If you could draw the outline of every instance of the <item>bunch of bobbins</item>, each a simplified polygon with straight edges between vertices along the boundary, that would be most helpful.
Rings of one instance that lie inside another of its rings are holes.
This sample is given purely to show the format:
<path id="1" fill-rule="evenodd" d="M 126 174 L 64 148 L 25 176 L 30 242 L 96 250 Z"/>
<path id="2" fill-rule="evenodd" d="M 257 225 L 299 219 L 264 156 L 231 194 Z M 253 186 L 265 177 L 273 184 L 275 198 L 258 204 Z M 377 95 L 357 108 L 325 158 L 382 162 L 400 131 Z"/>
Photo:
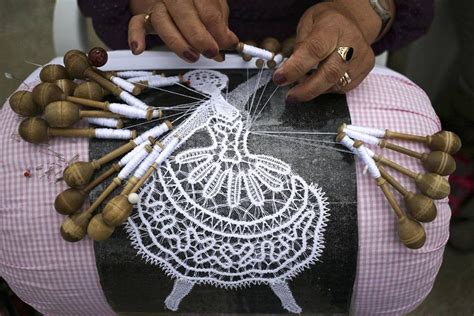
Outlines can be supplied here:
<path id="1" fill-rule="evenodd" d="M 81 240 L 86 234 L 93 213 L 110 194 L 116 188 L 120 185 L 122 181 L 128 177 L 128 176 L 152 150 L 151 146 L 148 144 L 140 148 L 121 170 L 108 186 L 90 206 L 89 208 L 82 212 L 77 213 L 73 213 L 66 218 L 60 228 L 61 234 L 66 241 L 75 242 Z"/>
<path id="2" fill-rule="evenodd" d="M 46 114 L 48 106 L 58 101 L 70 101 L 67 103 L 60 103 L 64 106 L 60 107 L 61 112 L 55 112 L 60 116 L 65 117 L 70 115 L 75 118 L 76 122 L 81 118 L 78 116 L 80 109 L 74 104 L 79 104 L 84 106 L 96 108 L 105 111 L 103 114 L 96 117 L 108 117 L 107 112 L 111 112 L 127 118 L 142 119 L 150 120 L 154 118 L 160 118 L 163 114 L 161 110 L 156 110 L 151 108 L 146 110 L 136 108 L 126 104 L 103 102 L 99 101 L 68 96 L 64 94 L 60 88 L 53 84 L 47 83 L 42 83 L 33 88 L 33 99 L 44 111 Z M 71 125 L 65 125 L 63 126 L 55 126 L 58 127 L 67 127 Z M 53 108 L 58 108 L 58 105 Z M 71 124 L 69 122 L 64 124 Z"/>
<path id="3" fill-rule="evenodd" d="M 149 137 L 157 138 L 172 129 L 172 123 L 167 121 L 145 132 L 136 138 L 112 151 L 98 159 L 90 162 L 80 161 L 75 162 L 66 168 L 63 173 L 63 179 L 71 188 L 80 188 L 88 184 L 91 180 L 95 171 L 105 164 L 127 153 L 138 146 L 147 141 Z"/>
<path id="4" fill-rule="evenodd" d="M 354 139 L 360 140 L 372 145 L 376 145 L 382 148 L 386 148 L 420 160 L 425 170 L 444 176 L 452 174 L 456 169 L 456 164 L 454 158 L 449 153 L 439 150 L 435 150 L 428 153 L 420 153 L 398 145 L 389 142 L 385 139 L 380 139 L 371 135 L 351 129 L 344 124 L 342 124 L 338 131 L 346 133 L 350 137 Z"/>
<path id="5" fill-rule="evenodd" d="M 398 219 L 398 233 L 400 241 L 407 247 L 411 249 L 418 249 L 422 247 L 426 240 L 426 234 L 422 225 L 417 221 L 408 216 L 402 210 L 398 204 L 393 194 L 388 187 L 387 182 L 382 176 L 378 167 L 368 153 L 362 141 L 355 141 L 353 146 L 358 155 L 368 168 L 369 173 L 374 179 L 377 185 L 382 191 Z"/>
<path id="6" fill-rule="evenodd" d="M 253 41 L 242 42 L 238 43 L 236 47 L 236 51 L 242 54 L 244 61 L 250 61 L 253 57 L 257 58 L 256 63 L 257 68 L 263 68 L 266 62 L 268 68 L 273 69 L 278 65 L 283 62 L 284 59 L 288 57 L 292 54 L 295 41 L 294 37 L 289 38 L 281 44 L 277 39 L 271 37 L 267 37 L 261 42 L 260 47 L 256 47 L 256 43 Z"/>
<path id="7" fill-rule="evenodd" d="M 146 111 L 153 110 L 153 108 L 123 89 L 118 86 L 95 71 L 93 67 L 90 64 L 87 57 L 83 52 L 76 50 L 71 50 L 65 54 L 63 61 L 68 72 L 71 77 L 79 79 L 85 79 L 87 78 L 97 83 L 105 89 L 109 91 L 114 95 L 118 97 L 126 103 L 133 107 L 136 107 Z"/>
<path id="8" fill-rule="evenodd" d="M 83 204 L 88 193 L 94 188 L 114 173 L 119 171 L 145 146 L 154 144 L 159 137 L 170 130 L 173 126 L 167 121 L 143 133 L 139 136 L 128 143 L 116 149 L 116 151 L 113 156 L 117 155 L 120 156 L 122 152 L 128 152 L 116 163 L 106 171 L 100 175 L 95 180 L 91 181 L 97 163 L 89 162 L 76 162 L 70 165 L 64 172 L 63 179 L 67 179 L 67 184 L 71 187 L 57 195 L 54 203 L 56 211 L 61 214 L 68 215 L 77 212 Z M 107 159 L 103 156 L 102 160 Z"/>
<path id="9" fill-rule="evenodd" d="M 437 217 L 437 210 L 433 200 L 446 198 L 450 192 L 450 187 L 447 179 L 443 177 L 452 173 L 456 168 L 455 161 L 451 155 L 459 150 L 461 146 L 461 142 L 458 136 L 448 131 L 440 131 L 432 135 L 421 136 L 367 127 L 342 124 L 338 130 L 336 141 L 340 143 L 350 150 L 365 163 L 369 171 L 378 183 L 386 182 L 399 192 L 403 198 L 406 207 L 411 216 L 405 219 L 399 206 L 386 188 L 381 187 L 390 204 L 399 218 L 399 223 L 403 222 L 403 229 L 399 226 L 400 239 L 407 247 L 415 249 L 422 247 L 426 238 L 420 222 L 431 222 Z M 392 150 L 419 160 L 428 173 L 416 173 L 378 154 L 363 146 L 363 142 Z M 392 176 L 385 170 L 383 166 L 389 167 L 414 180 L 417 188 L 421 193 L 411 192 L 406 189 Z M 426 153 L 420 153 L 389 142 L 388 139 L 396 139 L 412 141 L 425 144 L 433 151 Z M 375 167 L 378 174 L 374 176 Z"/>
<path id="10" fill-rule="evenodd" d="M 126 80 L 116 76 L 108 72 L 104 72 L 96 68 L 94 70 L 102 76 L 115 84 L 126 91 L 136 96 L 142 93 L 143 89 L 139 86 L 132 83 Z"/>

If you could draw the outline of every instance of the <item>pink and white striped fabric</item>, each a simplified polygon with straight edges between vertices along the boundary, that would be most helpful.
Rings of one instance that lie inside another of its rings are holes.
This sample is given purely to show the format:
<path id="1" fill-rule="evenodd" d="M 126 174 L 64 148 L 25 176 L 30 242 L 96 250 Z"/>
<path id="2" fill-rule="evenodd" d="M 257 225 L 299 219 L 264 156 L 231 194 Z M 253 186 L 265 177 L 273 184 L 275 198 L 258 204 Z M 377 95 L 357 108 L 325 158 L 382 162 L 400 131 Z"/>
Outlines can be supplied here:
<path id="1" fill-rule="evenodd" d="M 61 237 L 58 229 L 64 217 L 54 211 L 53 202 L 57 193 L 67 188 L 64 183 L 55 181 L 68 161 L 72 159 L 88 160 L 88 140 L 53 138 L 48 145 L 35 146 L 21 141 L 17 135 L 18 117 L 6 104 L 0 113 L 0 218 L 0 276 L 4 278 L 19 297 L 46 315 L 114 315 L 102 292 L 95 264 L 92 241 L 87 239 L 75 244 L 65 243 Z M 434 222 L 426 225 L 427 237 L 426 245 L 420 250 L 409 250 L 399 243 L 396 232 L 396 219 L 380 191 L 369 176 L 363 174 L 361 164 L 357 163 L 358 214 L 359 246 L 357 274 L 352 301 L 352 311 L 359 315 L 373 315 L 377 314 L 398 315 L 407 313 L 420 304 L 430 291 L 442 261 L 443 251 L 448 238 L 450 211 L 447 200 L 437 201 L 438 217 Z M 353 124 L 389 129 L 423 135 L 434 133 L 440 129 L 440 124 L 425 93 L 408 79 L 390 71 L 376 68 L 359 87 L 347 96 Z M 384 149 L 385 156 L 413 170 L 423 171 L 421 165 L 414 159 Z M 411 190 L 415 190 L 414 184 L 405 177 L 393 173 L 402 184 Z M 425 150 L 423 145 L 401 142 L 399 143 L 417 151 Z M 30 87 L 37 78 L 37 71 L 26 81 Z M 23 177 L 24 169 L 31 170 L 31 178 Z"/>

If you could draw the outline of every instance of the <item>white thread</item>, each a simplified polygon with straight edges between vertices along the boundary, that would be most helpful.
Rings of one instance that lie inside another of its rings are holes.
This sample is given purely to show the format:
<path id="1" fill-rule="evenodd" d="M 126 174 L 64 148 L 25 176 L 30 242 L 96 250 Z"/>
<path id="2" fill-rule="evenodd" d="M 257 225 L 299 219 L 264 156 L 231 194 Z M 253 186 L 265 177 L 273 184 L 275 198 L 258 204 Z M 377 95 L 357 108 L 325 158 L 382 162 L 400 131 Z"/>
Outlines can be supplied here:
<path id="1" fill-rule="evenodd" d="M 119 126 L 120 121 L 116 119 L 112 118 L 102 118 L 88 117 L 84 119 L 88 122 L 88 123 L 106 127 L 114 128 L 118 128 Z"/>
<path id="2" fill-rule="evenodd" d="M 142 101 L 137 98 L 129 93 L 125 91 L 122 91 L 119 96 L 123 101 L 132 106 L 138 108 L 145 110 L 146 110 L 150 107 Z"/>
<path id="3" fill-rule="evenodd" d="M 357 148 L 356 149 L 358 153 L 358 156 L 364 163 L 367 166 L 369 174 L 375 179 L 376 179 L 382 176 L 381 175 L 379 170 L 374 160 L 373 159 L 366 150 L 366 146 L 362 145 Z"/>
<path id="4" fill-rule="evenodd" d="M 177 146 L 179 142 L 179 138 L 175 137 L 165 146 L 165 147 L 158 157 L 155 162 L 158 165 L 160 165 L 173 153 Z"/>
<path id="5" fill-rule="evenodd" d="M 354 139 L 362 141 L 366 143 L 374 145 L 379 145 L 377 144 L 381 141 L 379 139 L 373 136 L 358 132 L 345 128 L 344 131 L 348 136 Z"/>
<path id="6" fill-rule="evenodd" d="M 157 126 L 143 133 L 133 140 L 137 144 L 139 144 L 148 139 L 150 136 L 154 138 L 158 138 L 169 130 L 169 125 L 165 122 Z"/>
<path id="7" fill-rule="evenodd" d="M 380 138 L 383 138 L 385 135 L 385 130 L 381 129 L 374 128 L 361 126 L 351 125 L 347 125 L 346 128 L 353 131 L 366 134 L 369 135 Z"/>
<path id="8" fill-rule="evenodd" d="M 281 54 L 276 54 L 278 55 L 275 55 L 274 59 L 273 59 L 277 66 L 281 63 L 283 62 L 284 58 L 285 57 Z"/>
<path id="9" fill-rule="evenodd" d="M 150 76 L 154 74 L 154 72 L 150 71 L 119 71 L 121 72 L 116 72 L 117 77 L 121 77 L 126 79 L 135 77 Z"/>
<path id="10" fill-rule="evenodd" d="M 147 80 L 148 86 L 153 87 L 163 87 L 175 85 L 181 81 L 179 76 L 173 76 L 169 77 L 162 77 L 149 79 Z"/>
<path id="11" fill-rule="evenodd" d="M 273 53 L 267 50 L 257 47 L 245 44 L 243 46 L 242 53 L 248 55 L 266 60 L 272 60 L 274 55 Z"/>
<path id="12" fill-rule="evenodd" d="M 108 106 L 108 110 L 114 113 L 119 114 L 125 117 L 135 119 L 143 119 L 147 118 L 147 111 L 144 110 L 140 108 L 134 107 L 124 104 L 114 103 L 110 103 Z"/>
<path id="13" fill-rule="evenodd" d="M 123 180 L 127 178 L 138 166 L 149 154 L 145 147 L 144 145 L 144 147 L 140 149 L 136 155 L 124 166 L 120 172 L 119 171 L 118 177 Z"/>
<path id="14" fill-rule="evenodd" d="M 118 164 L 122 167 L 128 163 L 137 153 L 147 145 L 151 144 L 149 140 L 147 140 L 139 144 L 137 144 L 135 140 L 133 140 L 137 146 L 134 148 L 124 156 L 121 159 Z"/>
<path id="15" fill-rule="evenodd" d="M 106 129 L 98 128 L 96 129 L 95 130 L 95 136 L 96 138 L 115 139 L 131 139 L 133 136 L 132 131 L 128 130 L 120 129 Z"/>
<path id="16" fill-rule="evenodd" d="M 153 75 L 139 76 L 131 78 L 128 79 L 128 82 L 135 83 L 143 82 L 148 81 L 154 79 L 161 78 L 165 78 L 163 75 L 159 74 L 155 75 Z"/>
<path id="17" fill-rule="evenodd" d="M 110 77 L 111 81 L 121 88 L 131 93 L 133 93 L 133 91 L 136 87 L 135 85 L 119 77 L 113 76 Z"/>
<path id="18" fill-rule="evenodd" d="M 156 144 L 153 148 L 153 150 L 151 154 L 147 156 L 145 160 L 139 165 L 134 174 L 135 177 L 140 178 L 141 178 L 152 165 L 155 161 L 156 159 L 162 151 L 162 148 L 158 145 Z"/>

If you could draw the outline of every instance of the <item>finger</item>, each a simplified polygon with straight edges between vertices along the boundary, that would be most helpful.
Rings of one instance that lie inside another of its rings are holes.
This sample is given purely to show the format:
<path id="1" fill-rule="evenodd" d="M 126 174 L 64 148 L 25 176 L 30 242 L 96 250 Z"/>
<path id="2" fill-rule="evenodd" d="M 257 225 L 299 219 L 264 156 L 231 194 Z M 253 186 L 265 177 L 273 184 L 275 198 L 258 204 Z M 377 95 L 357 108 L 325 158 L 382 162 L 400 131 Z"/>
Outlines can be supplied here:
<path id="1" fill-rule="evenodd" d="M 169 14 L 166 7 L 162 3 L 158 3 L 155 7 L 152 15 L 151 16 L 151 22 L 153 27 L 157 33 L 170 50 L 174 51 L 177 55 L 186 60 L 190 62 L 196 62 L 199 58 L 199 53 L 195 51 L 182 35 L 176 26 L 173 20 Z"/>
<path id="2" fill-rule="evenodd" d="M 327 59 L 320 63 L 318 68 L 310 77 L 310 78 L 294 87 L 288 92 L 287 101 L 289 103 L 305 102 L 315 98 L 316 97 L 325 92 L 336 84 L 345 73 L 347 66 L 337 52 L 333 52 Z"/>
<path id="3" fill-rule="evenodd" d="M 334 86 L 330 88 L 327 92 L 336 93 L 346 93 L 351 90 L 357 87 L 367 76 L 374 67 L 375 63 L 375 57 L 373 51 L 369 48 L 362 58 L 361 64 L 363 64 L 363 67 L 352 67 L 353 68 L 351 71 L 351 66 L 347 71 L 351 78 L 351 82 L 345 86 L 341 86 L 339 82 Z"/>
<path id="4" fill-rule="evenodd" d="M 145 20 L 144 15 L 134 15 L 130 20 L 128 30 L 128 40 L 129 46 L 133 54 L 137 55 L 142 53 L 146 47 L 145 37 L 146 33 Z"/>
<path id="5" fill-rule="evenodd" d="M 213 58 L 217 56 L 219 48 L 217 43 L 208 31 L 202 22 L 193 3 L 188 1 L 164 0 L 165 5 L 179 30 L 187 41 L 198 51 L 208 58 Z"/>
<path id="6" fill-rule="evenodd" d="M 279 85 L 287 85 L 292 83 L 305 74 L 313 67 L 325 59 L 336 49 L 339 36 L 338 31 L 334 28 L 315 28 L 306 39 L 301 42 L 296 44 L 293 54 L 289 58 L 275 73 L 273 77 L 274 82 Z"/>
<path id="7" fill-rule="evenodd" d="M 237 36 L 228 28 L 227 19 L 222 7 L 221 6 L 222 4 L 218 2 L 216 3 L 210 3 L 200 0 L 194 0 L 194 4 L 197 10 L 199 16 L 204 25 L 217 43 L 220 50 L 221 49 L 227 49 L 232 47 L 236 45 L 239 41 Z"/>

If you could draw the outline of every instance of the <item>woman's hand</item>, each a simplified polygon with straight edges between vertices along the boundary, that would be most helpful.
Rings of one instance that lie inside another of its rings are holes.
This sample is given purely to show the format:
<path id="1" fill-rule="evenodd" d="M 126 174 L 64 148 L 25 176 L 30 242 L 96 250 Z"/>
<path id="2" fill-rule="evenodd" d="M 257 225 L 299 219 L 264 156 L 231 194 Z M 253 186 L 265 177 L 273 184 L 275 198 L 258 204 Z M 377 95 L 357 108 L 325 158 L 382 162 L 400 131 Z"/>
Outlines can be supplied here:
<path id="1" fill-rule="evenodd" d="M 150 11 L 151 15 L 148 23 L 145 22 L 144 14 L 136 15 L 130 20 L 128 37 L 131 50 L 135 54 L 141 54 L 145 49 L 145 34 L 150 33 L 157 33 L 165 44 L 180 57 L 190 62 L 197 62 L 201 53 L 208 58 L 218 58 L 219 50 L 231 48 L 238 43 L 238 38 L 228 27 L 228 21 L 229 9 L 226 0 L 157 0 Z"/>
<path id="2" fill-rule="evenodd" d="M 273 78 L 275 83 L 281 85 L 286 85 L 297 82 L 299 83 L 289 91 L 287 97 L 287 103 L 295 103 L 308 101 L 323 93 L 332 92 L 346 92 L 356 87 L 368 74 L 374 66 L 375 58 L 370 45 L 377 37 L 381 24 L 380 20 L 370 7 L 364 9 L 355 7 L 349 8 L 350 3 L 354 2 L 355 6 L 363 6 L 359 1 L 347 1 L 343 4 L 336 0 L 329 2 L 323 2 L 315 5 L 307 10 L 298 24 L 296 42 L 293 54 L 275 73 Z M 353 47 L 353 57 L 346 63 L 337 52 L 337 47 Z M 340 82 L 346 71 L 352 81 L 343 86 L 344 82 Z M 306 75 L 315 65 L 319 66 L 311 76 Z"/>

